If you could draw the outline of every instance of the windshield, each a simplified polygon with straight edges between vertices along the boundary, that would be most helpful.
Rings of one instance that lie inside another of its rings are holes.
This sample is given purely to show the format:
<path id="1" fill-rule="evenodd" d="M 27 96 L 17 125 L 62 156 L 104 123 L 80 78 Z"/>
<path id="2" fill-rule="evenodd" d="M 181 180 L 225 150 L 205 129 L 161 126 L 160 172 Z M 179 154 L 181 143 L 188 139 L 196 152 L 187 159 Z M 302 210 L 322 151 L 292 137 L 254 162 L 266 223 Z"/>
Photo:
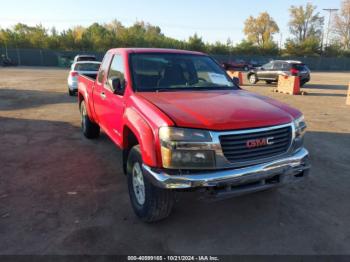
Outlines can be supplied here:
<path id="1" fill-rule="evenodd" d="M 80 64 L 76 64 L 74 70 L 77 71 L 92 71 L 94 72 L 99 70 L 100 64 L 96 63 L 82 63 Z"/>
<path id="2" fill-rule="evenodd" d="M 134 83 L 134 87 L 136 91 L 165 91 L 186 90 L 201 90 L 206 89 L 210 90 L 223 89 L 237 89 L 237 88 L 219 65 L 210 58 L 202 55 L 170 54 L 166 53 L 162 54 L 152 53 L 148 54 L 132 54 L 131 59 L 131 67 Z"/>

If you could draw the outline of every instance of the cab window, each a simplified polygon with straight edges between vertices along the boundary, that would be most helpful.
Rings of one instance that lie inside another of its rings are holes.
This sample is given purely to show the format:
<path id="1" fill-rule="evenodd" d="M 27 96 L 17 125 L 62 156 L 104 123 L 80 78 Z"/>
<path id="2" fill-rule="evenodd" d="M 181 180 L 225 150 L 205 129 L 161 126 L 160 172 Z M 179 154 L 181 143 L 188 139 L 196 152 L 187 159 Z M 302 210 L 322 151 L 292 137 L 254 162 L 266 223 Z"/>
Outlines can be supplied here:
<path id="1" fill-rule="evenodd" d="M 124 69 L 123 60 L 121 55 L 117 54 L 118 55 L 115 55 L 112 61 L 108 75 L 108 79 L 114 78 L 115 77 L 119 78 L 123 88 L 125 87 L 125 73 Z"/>
<path id="2" fill-rule="evenodd" d="M 290 65 L 287 63 L 283 63 L 282 66 L 282 70 L 286 71 L 290 69 Z"/>
<path id="3" fill-rule="evenodd" d="M 104 81 L 106 74 L 107 71 L 109 67 L 112 54 L 108 53 L 107 53 L 104 58 L 102 64 L 100 68 L 100 71 L 99 71 L 97 79 L 98 83 L 102 83 Z"/>
<path id="4" fill-rule="evenodd" d="M 275 62 L 273 65 L 273 69 L 276 70 L 281 70 L 282 68 L 282 62 Z"/>
<path id="5" fill-rule="evenodd" d="M 271 62 L 266 64 L 262 67 L 266 70 L 271 70 L 273 67 L 273 63 Z"/>

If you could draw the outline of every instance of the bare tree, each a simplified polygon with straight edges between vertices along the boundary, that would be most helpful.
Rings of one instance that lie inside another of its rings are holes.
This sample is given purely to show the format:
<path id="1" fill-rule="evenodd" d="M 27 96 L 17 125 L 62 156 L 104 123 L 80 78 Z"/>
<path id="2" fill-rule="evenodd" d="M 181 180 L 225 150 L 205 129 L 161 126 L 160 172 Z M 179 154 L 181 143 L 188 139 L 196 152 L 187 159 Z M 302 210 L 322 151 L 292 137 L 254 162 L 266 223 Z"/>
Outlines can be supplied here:
<path id="1" fill-rule="evenodd" d="M 350 49 L 350 0 L 344 0 L 342 3 L 341 8 L 339 14 L 336 14 L 334 20 L 333 27 L 333 31 L 337 38 L 341 44 L 342 47 L 347 50 Z"/>
<path id="2" fill-rule="evenodd" d="M 289 24 L 290 31 L 296 38 L 297 42 L 302 42 L 309 38 L 320 38 L 322 34 L 322 30 L 324 22 L 324 17 L 322 17 L 318 11 L 316 14 L 316 6 L 312 5 L 311 3 L 307 3 L 305 7 L 301 6 L 291 6 L 289 10 L 291 18 Z"/>

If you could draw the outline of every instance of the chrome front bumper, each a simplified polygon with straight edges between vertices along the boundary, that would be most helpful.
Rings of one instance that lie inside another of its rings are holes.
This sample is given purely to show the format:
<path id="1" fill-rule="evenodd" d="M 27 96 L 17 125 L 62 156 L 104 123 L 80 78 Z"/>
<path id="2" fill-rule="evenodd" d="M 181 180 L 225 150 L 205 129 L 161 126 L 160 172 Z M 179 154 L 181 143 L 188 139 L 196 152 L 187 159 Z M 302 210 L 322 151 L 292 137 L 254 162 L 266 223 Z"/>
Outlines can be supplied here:
<path id="1" fill-rule="evenodd" d="M 144 175 L 156 186 L 168 189 L 185 189 L 203 187 L 214 187 L 248 185 L 255 185 L 247 189 L 250 191 L 257 191 L 276 186 L 293 181 L 298 180 L 307 175 L 310 168 L 309 157 L 308 152 L 304 147 L 290 156 L 269 162 L 252 166 L 236 169 L 189 173 L 180 174 L 180 173 L 174 175 L 169 173 L 165 170 L 156 170 L 144 165 L 143 166 Z M 267 183 L 273 178 L 277 176 L 279 178 L 272 183 Z"/>

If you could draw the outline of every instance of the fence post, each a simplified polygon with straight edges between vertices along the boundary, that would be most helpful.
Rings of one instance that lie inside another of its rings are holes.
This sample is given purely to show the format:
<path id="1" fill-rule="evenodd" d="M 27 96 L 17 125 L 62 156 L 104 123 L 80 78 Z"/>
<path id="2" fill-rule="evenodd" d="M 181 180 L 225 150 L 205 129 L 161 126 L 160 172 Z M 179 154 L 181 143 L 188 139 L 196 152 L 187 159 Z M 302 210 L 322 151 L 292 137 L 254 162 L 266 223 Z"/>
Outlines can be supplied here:
<path id="1" fill-rule="evenodd" d="M 350 105 L 350 81 L 349 84 L 347 96 L 346 104 L 349 105 Z"/>
<path id="2" fill-rule="evenodd" d="M 44 66 L 44 62 L 43 59 L 44 61 L 43 57 L 43 53 L 41 49 L 40 50 L 40 54 L 41 62 L 41 66 Z"/>
<path id="3" fill-rule="evenodd" d="M 17 60 L 19 67 L 21 64 L 21 60 L 20 53 L 18 48 L 16 48 L 17 56 Z"/>

